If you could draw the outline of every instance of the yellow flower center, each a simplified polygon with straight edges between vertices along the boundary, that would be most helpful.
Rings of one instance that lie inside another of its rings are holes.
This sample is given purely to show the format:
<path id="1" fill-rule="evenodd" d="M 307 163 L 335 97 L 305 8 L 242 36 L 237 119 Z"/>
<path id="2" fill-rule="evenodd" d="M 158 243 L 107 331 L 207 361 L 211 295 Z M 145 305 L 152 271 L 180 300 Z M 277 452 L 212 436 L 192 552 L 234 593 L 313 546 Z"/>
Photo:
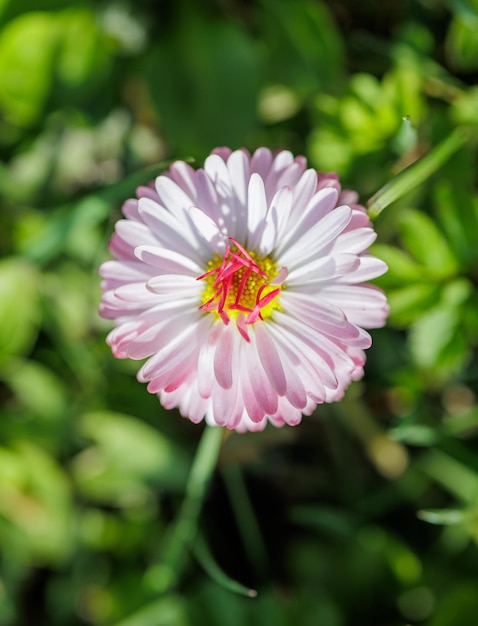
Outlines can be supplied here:
<path id="1" fill-rule="evenodd" d="M 257 320 L 270 317 L 274 309 L 280 308 L 278 299 L 281 289 L 282 276 L 287 270 L 280 271 L 276 263 L 269 257 L 259 257 L 255 252 L 246 250 L 234 240 L 230 239 L 233 245 L 228 245 L 223 259 L 217 253 L 208 263 L 208 271 L 197 278 L 205 281 L 200 310 L 216 313 L 227 325 L 231 317 L 236 318 L 241 313 L 245 315 L 245 324 L 254 324 Z"/>

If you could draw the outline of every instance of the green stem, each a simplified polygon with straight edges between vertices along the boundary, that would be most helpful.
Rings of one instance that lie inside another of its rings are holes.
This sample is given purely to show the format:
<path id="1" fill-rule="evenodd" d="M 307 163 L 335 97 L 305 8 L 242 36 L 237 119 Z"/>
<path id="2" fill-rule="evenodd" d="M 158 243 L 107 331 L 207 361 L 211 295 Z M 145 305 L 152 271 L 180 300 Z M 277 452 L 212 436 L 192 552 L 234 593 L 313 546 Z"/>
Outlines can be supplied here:
<path id="1" fill-rule="evenodd" d="M 174 587 L 177 583 L 181 572 L 185 564 L 187 552 L 197 532 L 198 520 L 209 483 L 217 463 L 225 429 L 218 427 L 207 427 L 205 429 L 199 444 L 191 469 L 186 488 L 185 496 L 178 516 L 164 539 L 164 545 L 160 562 L 149 571 L 147 576 L 149 582 L 156 592 L 163 593 Z"/>
<path id="2" fill-rule="evenodd" d="M 467 142 L 470 136 L 468 129 L 464 128 L 457 128 L 441 143 L 433 149 L 424 157 L 411 165 L 400 173 L 388 183 L 379 190 L 368 202 L 368 216 L 373 220 L 388 206 L 422 183 L 433 174 L 458 150 Z"/>

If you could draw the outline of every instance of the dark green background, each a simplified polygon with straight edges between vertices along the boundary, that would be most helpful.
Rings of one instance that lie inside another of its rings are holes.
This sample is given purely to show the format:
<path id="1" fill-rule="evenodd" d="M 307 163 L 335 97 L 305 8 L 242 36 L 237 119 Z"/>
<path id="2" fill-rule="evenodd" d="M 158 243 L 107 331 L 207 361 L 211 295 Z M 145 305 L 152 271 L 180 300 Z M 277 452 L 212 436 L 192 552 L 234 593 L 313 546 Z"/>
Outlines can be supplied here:
<path id="1" fill-rule="evenodd" d="M 7 626 L 419 626 L 476 626 L 478 611 L 478 448 L 477 444 L 478 242 L 476 143 L 478 123 L 478 5 L 477 0 L 337 1 L 296 0 L 118 1 L 0 0 L 0 624 Z M 165 159 L 192 157 L 199 163 L 215 145 L 285 148 L 306 156 L 321 171 L 338 171 L 345 187 L 358 189 L 363 203 L 394 176 L 463 126 L 470 138 L 437 172 L 385 210 L 376 223 L 379 236 L 375 251 L 391 268 L 381 281 L 393 309 L 388 327 L 374 332 L 365 379 L 352 385 L 343 403 L 321 407 L 298 427 L 228 437 L 200 519 L 200 531 L 222 573 L 213 581 L 193 555 L 189 555 L 176 589 L 161 596 L 160 545 L 183 500 L 186 477 L 203 429 L 164 409 L 134 377 L 138 364 L 114 359 L 103 341 L 111 325 L 96 315 L 100 295 L 97 265 L 108 257 L 106 246 L 122 201 L 154 176 Z M 259 591 L 257 599 L 246 598 L 229 590 L 230 578 Z"/>

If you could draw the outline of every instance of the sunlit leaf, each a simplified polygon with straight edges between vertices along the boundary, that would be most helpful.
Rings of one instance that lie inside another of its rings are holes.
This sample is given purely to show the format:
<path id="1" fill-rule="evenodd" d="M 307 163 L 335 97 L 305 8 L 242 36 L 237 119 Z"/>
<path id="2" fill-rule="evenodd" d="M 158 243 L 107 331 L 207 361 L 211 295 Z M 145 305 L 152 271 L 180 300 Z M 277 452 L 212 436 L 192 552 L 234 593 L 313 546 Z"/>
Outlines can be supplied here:
<path id="1" fill-rule="evenodd" d="M 437 206 L 437 213 L 450 246 L 457 259 L 466 267 L 474 266 L 478 257 L 476 242 L 476 234 L 478 230 L 478 200 L 471 195 L 471 191 L 463 179 L 463 184 L 457 185 L 450 180 L 444 180 L 438 182 L 435 188 L 435 195 Z M 459 166 L 463 164 L 460 159 Z"/>
<path id="2" fill-rule="evenodd" d="M 2 79 L 0 85 L 0 108 L 10 123 L 22 125 L 34 122 L 41 113 L 52 84 L 53 76 L 52 71 L 59 34 L 58 23 L 54 15 L 37 12 L 31 12 L 20 16 L 5 26 L 0 35 L 0 75 Z"/>
<path id="3" fill-rule="evenodd" d="M 399 225 L 400 232 L 402 240 L 408 251 L 421 263 L 427 268 L 432 276 L 446 278 L 453 275 L 458 269 L 458 264 L 445 238 L 433 220 L 424 213 L 410 209 L 401 214 Z"/>
<path id="4" fill-rule="evenodd" d="M 471 287 L 467 281 L 457 280 L 448 285 L 442 291 L 440 304 L 417 319 L 411 327 L 409 341 L 411 353 L 414 360 L 418 365 L 436 372 L 447 372 L 454 371 L 462 365 L 468 356 L 469 348 L 462 329 L 463 311 L 463 305 L 470 296 Z"/>
<path id="5" fill-rule="evenodd" d="M 440 299 L 440 289 L 432 283 L 417 283 L 397 289 L 391 290 L 387 293 L 391 310 L 390 321 L 400 326 L 406 326 L 414 320 L 420 317 L 428 310 L 437 305 Z"/>
<path id="6" fill-rule="evenodd" d="M 399 248 L 384 244 L 375 244 L 371 249 L 372 253 L 382 259 L 388 266 L 388 271 L 380 280 L 381 286 L 385 289 L 403 287 L 411 283 L 418 283 L 422 282 L 427 272 L 425 268 L 414 260 L 411 256 Z"/>
<path id="7" fill-rule="evenodd" d="M 478 69 L 478 14 L 472 11 L 468 11 L 465 13 L 457 14 L 454 18 L 447 36 L 446 45 L 447 54 L 452 65 L 456 68 L 463 71 L 472 71 Z"/>
<path id="8" fill-rule="evenodd" d="M 94 13 L 86 9 L 70 9 L 59 14 L 62 36 L 60 53 L 58 57 L 57 71 L 60 78 L 66 85 L 73 86 L 79 85 L 97 74 L 105 71 L 109 55 L 109 47 L 106 41 L 102 41 L 102 35 L 99 30 L 97 17 Z"/>

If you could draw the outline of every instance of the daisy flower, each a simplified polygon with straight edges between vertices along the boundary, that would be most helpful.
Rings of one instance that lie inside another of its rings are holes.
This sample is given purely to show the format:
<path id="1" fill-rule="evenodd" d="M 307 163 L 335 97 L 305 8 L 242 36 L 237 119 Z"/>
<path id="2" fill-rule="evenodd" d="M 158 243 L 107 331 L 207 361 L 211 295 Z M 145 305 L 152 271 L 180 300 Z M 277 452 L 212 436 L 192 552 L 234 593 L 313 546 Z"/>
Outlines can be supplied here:
<path id="1" fill-rule="evenodd" d="M 177 161 L 150 186 L 137 188 L 137 199 L 127 199 L 109 246 L 115 258 L 101 265 L 102 287 L 101 316 L 115 320 L 116 326 L 107 339 L 115 357 L 145 360 L 137 376 L 167 409 L 177 407 L 182 415 L 197 423 L 201 421 L 239 431 L 262 430 L 268 421 L 277 426 L 298 424 L 303 414 L 312 414 L 317 404 L 340 400 L 350 382 L 363 377 L 364 351 L 372 342 L 365 329 L 383 327 L 389 310 L 383 291 L 366 282 L 386 272 L 386 264 L 366 252 L 376 236 L 369 218 L 354 192 L 342 191 L 336 174 L 322 175 L 307 167 L 306 158 L 260 148 L 251 155 L 245 150 L 216 149 L 206 158 L 203 168 L 195 170 L 185 162 Z"/>

